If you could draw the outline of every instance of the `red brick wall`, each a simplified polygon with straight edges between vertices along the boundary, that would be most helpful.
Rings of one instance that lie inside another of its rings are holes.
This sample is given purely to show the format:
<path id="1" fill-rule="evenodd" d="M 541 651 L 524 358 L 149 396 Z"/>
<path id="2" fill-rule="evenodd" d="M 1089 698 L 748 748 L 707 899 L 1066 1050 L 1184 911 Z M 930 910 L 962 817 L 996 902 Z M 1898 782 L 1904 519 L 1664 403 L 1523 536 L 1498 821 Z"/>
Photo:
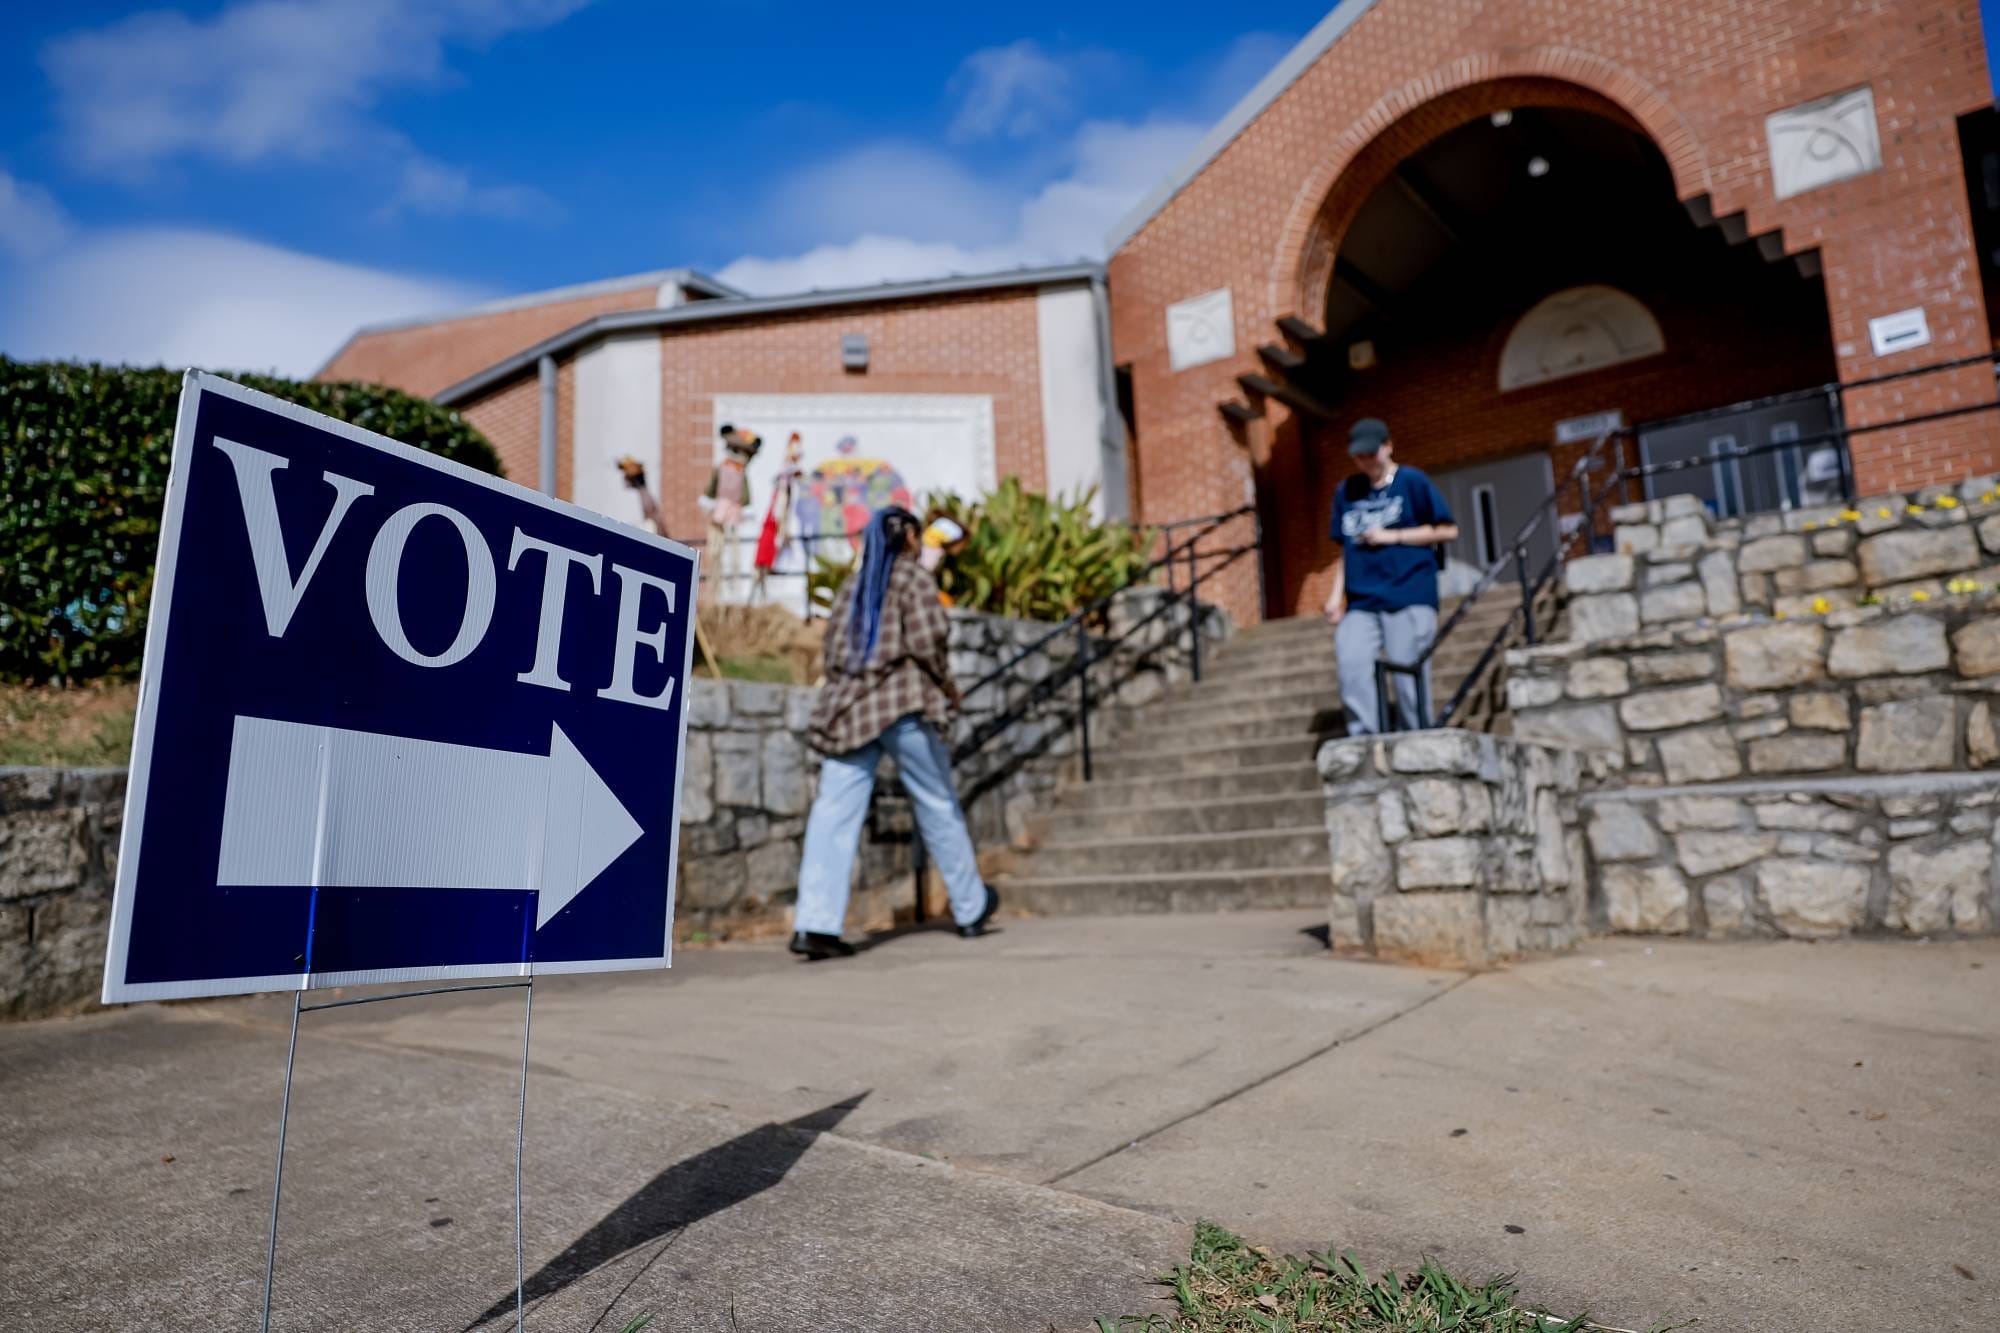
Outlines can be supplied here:
<path id="1" fill-rule="evenodd" d="M 703 521 L 695 504 L 712 465 L 716 428 L 712 405 L 715 395 L 726 393 L 983 393 L 992 395 L 998 475 L 1017 476 L 1032 488 L 1043 486 L 1044 471 L 1036 297 L 1033 289 L 947 296 L 922 300 L 671 328 L 663 339 L 662 444 L 663 507 L 672 532 L 699 532 Z M 867 335 L 871 362 L 866 373 L 844 372 L 839 361 L 840 336 L 847 332 Z"/>
<path id="2" fill-rule="evenodd" d="M 510 480 L 530 488 L 539 489 L 539 379 L 533 374 L 516 380 L 497 392 L 461 409 L 461 415 L 488 437 L 498 452 L 505 476 Z"/>
<path id="3" fill-rule="evenodd" d="M 649 284 L 621 291 L 375 333 L 358 333 L 338 352 L 318 377 L 324 380 L 354 380 L 388 385 L 416 395 L 430 396 L 503 359 L 594 316 L 611 311 L 652 307 L 657 300 L 657 286 Z"/>
<path id="4" fill-rule="evenodd" d="M 722 393 L 988 394 L 992 396 L 998 472 L 1040 489 L 1045 479 L 1036 292 L 1025 289 L 950 295 L 897 302 L 668 326 L 662 330 L 662 452 L 657 471 L 660 502 L 670 533 L 700 535 L 705 522 L 695 502 L 709 478 L 715 440 L 714 397 Z M 535 372 L 531 369 L 462 410 L 499 445 L 514 478 L 535 485 L 538 427 Z M 574 399 L 573 360 L 559 364 L 558 494 L 569 496 Z M 840 337 L 849 332 L 868 336 L 871 366 L 860 374 L 840 366 Z M 526 460 L 520 473 L 511 461 L 517 454 Z"/>
<path id="5" fill-rule="evenodd" d="M 1115 355 L 1133 366 L 1146 519 L 1158 521 L 1233 507 L 1250 493 L 1250 459 L 1215 407 L 1239 394 L 1234 377 L 1258 370 L 1255 349 L 1288 313 L 1318 324 L 1323 278 L 1351 212 L 1394 160 L 1449 128 L 1523 95 L 1552 98 L 1551 79 L 1574 88 L 1564 105 L 1614 105 L 1650 134 L 1669 162 L 1681 198 L 1707 194 L 1718 217 L 1744 210 L 1753 235 L 1781 228 L 1787 251 L 1820 250 L 1838 372 L 1846 381 L 1982 351 L 1989 345 L 1953 117 L 1991 101 L 1976 0 L 1510 0 L 1381 0 L 1112 257 L 1110 275 Z M 1865 83 L 1873 87 L 1885 162 L 1883 170 L 1781 201 L 1773 197 L 1763 121 L 1769 112 Z M 1871 490 L 2000 468 L 2000 432 L 1989 413 L 1935 426 L 1856 437 L 1859 485 Z M 1237 356 L 1176 374 L 1167 369 L 1164 307 L 1224 285 L 1233 290 Z M 1855 398 L 1853 420 L 1977 399 L 1992 383 L 1976 374 L 1932 378 Z M 1866 319 L 1921 303 L 1929 313 L 1934 345 L 1881 360 L 1870 353 Z M 1686 372 L 1717 387 L 1691 394 L 1709 406 L 1732 396 L 1705 364 Z M 1246 574 L 1230 590 L 1234 610 L 1253 613 L 1254 583 Z M 1273 403 L 1274 427 L 1282 444 L 1287 412 Z"/>

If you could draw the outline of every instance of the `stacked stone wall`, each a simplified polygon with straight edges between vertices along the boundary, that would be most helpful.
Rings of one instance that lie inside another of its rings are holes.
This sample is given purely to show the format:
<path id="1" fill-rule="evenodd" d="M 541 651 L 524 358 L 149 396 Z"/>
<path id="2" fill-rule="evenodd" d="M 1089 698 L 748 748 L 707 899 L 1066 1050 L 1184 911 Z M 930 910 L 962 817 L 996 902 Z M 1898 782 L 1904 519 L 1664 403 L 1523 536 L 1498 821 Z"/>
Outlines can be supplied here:
<path id="1" fill-rule="evenodd" d="M 1360 737 L 1328 741 L 1317 758 L 1326 793 L 1334 888 L 1329 934 L 1335 947 L 1413 961 L 1479 966 L 1510 956 L 1567 949 L 1588 925 L 1588 873 L 1575 805 L 1586 771 L 1600 759 L 1579 751 L 1441 729 L 1388 738 Z"/>

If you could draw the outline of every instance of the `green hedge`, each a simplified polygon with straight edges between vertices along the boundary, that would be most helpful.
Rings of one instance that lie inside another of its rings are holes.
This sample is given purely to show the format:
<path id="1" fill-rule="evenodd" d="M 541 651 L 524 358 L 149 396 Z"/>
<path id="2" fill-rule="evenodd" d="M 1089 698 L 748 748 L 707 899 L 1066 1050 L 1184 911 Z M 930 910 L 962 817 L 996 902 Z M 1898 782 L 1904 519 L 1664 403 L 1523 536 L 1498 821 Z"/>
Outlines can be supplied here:
<path id="1" fill-rule="evenodd" d="M 135 676 L 141 658 L 181 375 L 178 371 L 64 363 L 24 363 L 0 357 L 0 679 L 32 683 Z M 258 375 L 231 375 L 237 382 L 490 473 L 502 472 L 497 455 L 487 440 L 454 412 L 395 390 L 365 384 L 301 382 Z"/>

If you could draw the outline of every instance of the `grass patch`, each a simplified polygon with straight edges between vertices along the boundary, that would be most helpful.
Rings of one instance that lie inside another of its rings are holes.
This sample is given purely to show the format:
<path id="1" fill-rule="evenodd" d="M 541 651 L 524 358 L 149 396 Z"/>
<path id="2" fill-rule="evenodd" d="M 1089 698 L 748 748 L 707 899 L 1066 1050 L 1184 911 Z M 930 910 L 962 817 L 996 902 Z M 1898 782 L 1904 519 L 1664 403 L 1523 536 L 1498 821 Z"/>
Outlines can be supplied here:
<path id="1" fill-rule="evenodd" d="M 1310 1252 L 1302 1259 L 1247 1245 L 1241 1238 L 1214 1224 L 1198 1221 L 1189 1260 L 1159 1280 L 1171 1290 L 1176 1313 L 1096 1319 L 1096 1333 L 1584 1333 L 1588 1330 L 1616 1333 L 1581 1316 L 1568 1320 L 1522 1308 L 1512 1276 L 1494 1276 L 1478 1284 L 1464 1283 L 1428 1260 L 1406 1276 L 1390 1271 L 1371 1277 L 1352 1253 Z M 1690 1324 L 1656 1324 L 1646 1333 L 1664 1333 Z"/>
<path id="2" fill-rule="evenodd" d="M 120 767 L 129 762 L 138 687 L 131 683 L 94 683 L 69 687 L 0 685 L 0 766 Z"/>

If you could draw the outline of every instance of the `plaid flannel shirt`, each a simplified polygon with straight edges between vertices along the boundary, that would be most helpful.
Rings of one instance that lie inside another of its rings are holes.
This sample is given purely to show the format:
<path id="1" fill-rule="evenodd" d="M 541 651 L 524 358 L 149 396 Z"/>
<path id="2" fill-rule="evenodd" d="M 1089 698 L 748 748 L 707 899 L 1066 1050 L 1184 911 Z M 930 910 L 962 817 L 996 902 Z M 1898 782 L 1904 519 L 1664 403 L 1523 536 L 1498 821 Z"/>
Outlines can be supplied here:
<path id="1" fill-rule="evenodd" d="M 884 601 L 876 648 L 858 674 L 848 673 L 846 648 L 849 615 L 858 577 L 849 577 L 836 599 L 823 644 L 824 681 L 811 716 L 807 737 L 813 748 L 826 755 L 845 754 L 868 744 L 901 718 L 915 714 L 948 736 L 954 707 L 943 683 L 949 680 L 949 622 L 933 578 L 913 558 L 896 559 Z"/>

